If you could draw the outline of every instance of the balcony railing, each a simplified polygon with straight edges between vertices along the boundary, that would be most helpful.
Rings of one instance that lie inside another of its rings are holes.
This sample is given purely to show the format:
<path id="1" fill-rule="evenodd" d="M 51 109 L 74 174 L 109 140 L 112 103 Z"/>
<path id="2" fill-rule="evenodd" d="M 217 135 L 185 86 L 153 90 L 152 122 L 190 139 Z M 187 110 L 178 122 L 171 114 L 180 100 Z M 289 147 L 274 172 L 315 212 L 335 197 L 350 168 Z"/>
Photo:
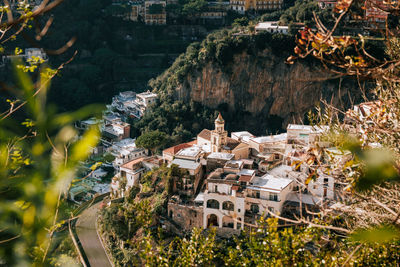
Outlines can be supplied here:
<path id="1" fill-rule="evenodd" d="M 264 200 L 276 202 L 280 202 L 281 200 L 279 198 L 275 199 L 276 198 L 270 199 L 272 198 L 267 197 L 252 195 L 248 195 L 245 197 L 250 198 Z"/>

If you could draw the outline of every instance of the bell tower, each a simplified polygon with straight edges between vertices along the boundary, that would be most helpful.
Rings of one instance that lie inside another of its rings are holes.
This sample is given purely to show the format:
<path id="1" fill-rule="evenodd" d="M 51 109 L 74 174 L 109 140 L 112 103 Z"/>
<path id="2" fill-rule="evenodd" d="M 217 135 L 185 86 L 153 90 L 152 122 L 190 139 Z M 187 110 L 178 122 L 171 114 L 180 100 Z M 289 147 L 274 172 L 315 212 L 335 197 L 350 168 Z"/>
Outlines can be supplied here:
<path id="1" fill-rule="evenodd" d="M 221 152 L 222 148 L 226 145 L 227 137 L 227 131 L 225 131 L 224 126 L 225 122 L 221 115 L 221 113 L 220 112 L 215 121 L 215 128 L 211 133 L 211 152 Z"/>

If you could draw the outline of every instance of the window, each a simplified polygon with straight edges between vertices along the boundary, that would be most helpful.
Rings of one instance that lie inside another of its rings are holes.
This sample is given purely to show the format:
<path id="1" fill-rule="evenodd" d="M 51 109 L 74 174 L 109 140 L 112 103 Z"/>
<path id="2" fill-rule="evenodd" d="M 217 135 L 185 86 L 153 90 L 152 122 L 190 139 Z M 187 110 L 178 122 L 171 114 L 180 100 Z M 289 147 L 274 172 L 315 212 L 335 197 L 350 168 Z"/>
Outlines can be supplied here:
<path id="1" fill-rule="evenodd" d="M 224 203 L 223 201 L 223 205 L 222 209 L 225 210 L 233 211 L 234 209 L 234 204 L 230 201 L 225 201 Z"/>
<path id="2" fill-rule="evenodd" d="M 219 209 L 219 202 L 217 200 L 211 199 L 207 201 L 207 208 L 218 209 Z"/>
<path id="3" fill-rule="evenodd" d="M 274 193 L 270 193 L 269 196 L 269 200 L 274 201 L 278 201 L 278 194 Z"/>
<path id="4" fill-rule="evenodd" d="M 214 187 L 214 192 L 218 192 L 218 186 L 216 184 Z"/>
<path id="5" fill-rule="evenodd" d="M 324 186 L 325 188 L 328 187 L 329 178 L 328 180 L 328 178 L 324 178 Z"/>
<path id="6" fill-rule="evenodd" d="M 256 204 L 251 204 L 251 207 L 250 208 L 253 213 L 259 213 L 259 206 Z"/>

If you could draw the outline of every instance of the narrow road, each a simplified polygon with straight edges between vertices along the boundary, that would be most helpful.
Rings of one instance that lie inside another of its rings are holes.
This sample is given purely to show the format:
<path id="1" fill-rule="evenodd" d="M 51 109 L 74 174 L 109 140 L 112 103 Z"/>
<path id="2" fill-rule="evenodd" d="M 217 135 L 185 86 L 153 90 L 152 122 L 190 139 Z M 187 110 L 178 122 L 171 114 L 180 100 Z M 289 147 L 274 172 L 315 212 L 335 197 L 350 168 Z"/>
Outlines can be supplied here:
<path id="1" fill-rule="evenodd" d="M 101 203 L 101 201 L 82 212 L 76 224 L 76 232 L 88 259 L 91 267 L 112 267 L 109 261 L 99 238 L 97 234 L 95 225 L 97 212 Z"/>

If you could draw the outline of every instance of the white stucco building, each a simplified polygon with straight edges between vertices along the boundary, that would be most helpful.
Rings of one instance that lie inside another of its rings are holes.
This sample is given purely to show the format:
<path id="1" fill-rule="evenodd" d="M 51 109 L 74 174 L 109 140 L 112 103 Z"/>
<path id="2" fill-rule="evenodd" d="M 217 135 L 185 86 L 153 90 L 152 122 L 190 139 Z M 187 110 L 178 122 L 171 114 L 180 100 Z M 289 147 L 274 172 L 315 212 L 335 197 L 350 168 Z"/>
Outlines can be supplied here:
<path id="1" fill-rule="evenodd" d="M 277 33 L 288 34 L 289 32 L 289 27 L 287 26 L 280 26 L 277 21 L 271 21 L 269 22 L 262 22 L 258 23 L 255 27 L 256 32 L 262 32 L 264 31 L 272 33 Z"/>

